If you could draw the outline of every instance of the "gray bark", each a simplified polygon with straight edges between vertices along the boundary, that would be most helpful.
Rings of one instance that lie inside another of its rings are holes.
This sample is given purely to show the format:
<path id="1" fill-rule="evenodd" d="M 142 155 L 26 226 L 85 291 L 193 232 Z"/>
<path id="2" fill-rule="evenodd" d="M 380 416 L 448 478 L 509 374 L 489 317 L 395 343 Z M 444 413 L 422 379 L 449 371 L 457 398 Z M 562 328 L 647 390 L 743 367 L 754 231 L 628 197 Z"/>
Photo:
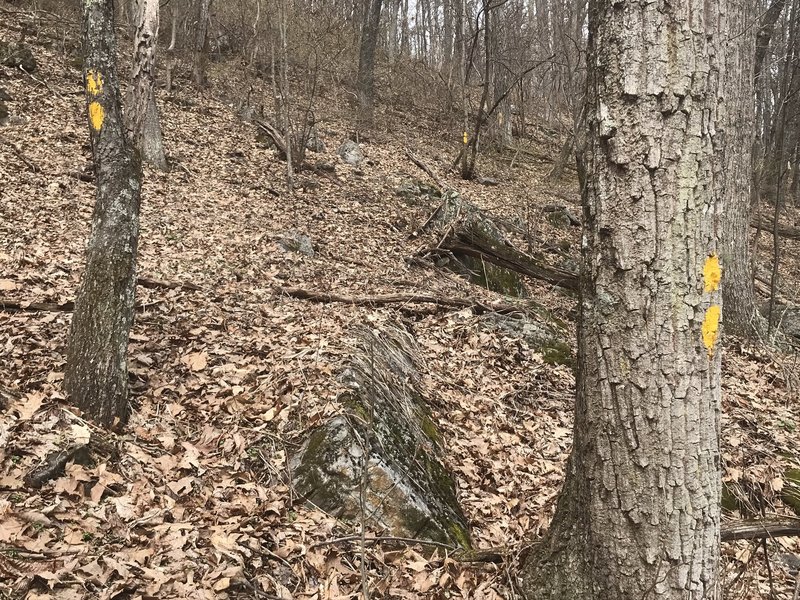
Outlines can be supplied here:
<path id="1" fill-rule="evenodd" d="M 210 9 L 212 0 L 198 0 L 193 67 L 193 79 L 196 86 L 203 87 L 207 84 L 206 75 L 206 62 L 208 51 L 208 40 L 207 33 Z"/>
<path id="2" fill-rule="evenodd" d="M 754 127 L 753 80 L 754 58 L 758 61 L 755 37 L 752 33 L 749 6 L 744 0 L 729 0 L 728 28 L 730 35 L 725 60 L 724 79 L 727 114 L 720 149 L 724 154 L 724 186 L 725 208 L 723 219 L 722 260 L 726 275 L 723 287 L 726 332 L 746 336 L 763 333 L 765 323 L 757 310 L 751 270 L 750 243 L 751 186 L 753 182 L 752 153 L 755 132 Z M 759 37 L 764 40 L 760 30 Z"/>
<path id="3" fill-rule="evenodd" d="M 550 532 L 523 565 L 524 593 L 530 599 L 606 600 L 716 598 L 720 531 L 720 455 L 718 437 L 720 406 L 720 351 L 718 347 L 720 296 L 717 262 L 721 199 L 713 182 L 722 170 L 714 137 L 721 124 L 717 112 L 721 102 L 720 59 L 725 28 L 718 0 L 689 0 L 679 4 L 590 1 L 584 200 L 583 280 L 581 293 L 574 445 Z"/>
<path id="4" fill-rule="evenodd" d="M 142 170 L 125 136 L 120 107 L 119 83 L 116 75 L 113 0 L 85 0 L 82 5 L 83 15 L 84 73 L 86 85 L 89 125 L 97 184 L 96 200 L 86 258 L 86 267 L 76 299 L 67 354 L 65 389 L 71 401 L 90 417 L 107 426 L 113 425 L 117 419 L 124 422 L 128 414 L 127 391 L 127 350 L 129 334 L 133 319 L 136 259 L 139 227 L 138 218 Z"/>
<path id="5" fill-rule="evenodd" d="M 163 171 L 167 171 L 167 164 L 164 152 L 161 127 L 155 96 L 155 55 L 159 26 L 159 0 L 135 0 L 136 26 L 134 41 L 134 55 L 131 82 L 128 118 L 128 130 L 135 147 L 139 150 L 142 160 Z"/>
<path id="6" fill-rule="evenodd" d="M 357 81 L 357 90 L 362 119 L 366 124 L 371 124 L 373 116 L 375 91 L 374 76 L 375 57 L 382 4 L 382 0 L 367 0 L 367 6 L 365 10 L 360 43 L 359 62 Z"/>

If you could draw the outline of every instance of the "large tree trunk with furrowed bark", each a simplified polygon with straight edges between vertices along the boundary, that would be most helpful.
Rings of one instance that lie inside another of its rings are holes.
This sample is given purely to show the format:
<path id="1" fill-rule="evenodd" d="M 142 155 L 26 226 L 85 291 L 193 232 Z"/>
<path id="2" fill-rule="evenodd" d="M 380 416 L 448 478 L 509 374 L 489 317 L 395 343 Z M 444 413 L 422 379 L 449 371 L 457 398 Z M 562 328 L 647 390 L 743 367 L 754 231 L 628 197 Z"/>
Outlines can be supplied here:
<path id="1" fill-rule="evenodd" d="M 127 349 L 134 308 L 135 270 L 139 228 L 138 217 L 141 181 L 141 168 L 126 138 L 121 114 L 119 84 L 116 72 L 116 45 L 114 27 L 113 0 L 85 0 L 83 4 L 83 23 L 84 67 L 89 125 L 97 184 L 96 202 L 92 220 L 92 230 L 86 255 L 86 267 L 76 299 L 70 334 L 65 375 L 65 388 L 71 401 L 90 417 L 107 426 L 126 419 L 128 414 Z"/>
<path id="2" fill-rule="evenodd" d="M 136 28 L 134 42 L 134 55 L 128 115 L 128 129 L 135 147 L 139 150 L 142 160 L 163 171 L 168 170 L 163 147 L 162 134 L 158 110 L 155 99 L 155 55 L 159 26 L 159 0 L 135 0 Z"/>
<path id="3" fill-rule="evenodd" d="M 714 182 L 722 170 L 714 138 L 721 125 L 717 112 L 721 103 L 720 62 L 725 29 L 719 0 L 688 0 L 677 3 L 591 0 L 590 7 L 584 198 L 584 253 L 574 443 L 565 482 L 549 532 L 523 565 L 524 595 L 530 599 L 606 600 L 716 598 L 720 531 L 720 457 L 718 437 L 720 406 L 720 268 L 717 236 L 721 226 L 721 200 Z"/>

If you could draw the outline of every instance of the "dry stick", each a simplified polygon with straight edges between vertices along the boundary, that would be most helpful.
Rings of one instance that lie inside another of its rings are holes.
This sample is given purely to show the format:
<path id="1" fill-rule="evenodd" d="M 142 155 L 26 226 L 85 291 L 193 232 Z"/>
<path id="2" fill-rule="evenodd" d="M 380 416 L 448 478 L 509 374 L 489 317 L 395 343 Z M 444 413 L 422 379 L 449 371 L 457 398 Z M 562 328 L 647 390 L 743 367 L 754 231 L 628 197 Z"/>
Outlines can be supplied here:
<path id="1" fill-rule="evenodd" d="M 463 298 L 449 298 L 426 295 L 409 294 L 383 295 L 360 297 L 355 297 L 319 292 L 297 288 L 280 288 L 280 291 L 292 297 L 316 302 L 329 303 L 342 303 L 360 306 L 383 306 L 393 304 L 428 303 L 449 307 L 462 308 L 471 308 L 479 314 L 490 312 L 505 314 L 521 313 L 525 312 L 525 307 L 508 304 L 487 305 L 476 300 Z"/>
<path id="2" fill-rule="evenodd" d="M 31 302 L 0 297 L 0 310 L 39 312 L 37 311 L 56 312 L 69 312 L 74 310 L 74 301 L 68 301 L 63 303 Z M 144 277 L 138 277 L 137 284 L 143 287 L 148 288 L 185 289 L 183 290 L 197 291 L 202 290 L 202 288 L 193 283 L 173 282 L 166 281 Z M 134 308 L 138 310 L 142 310 L 160 304 L 162 300 L 158 300 L 148 303 L 137 303 Z"/>
<path id="3" fill-rule="evenodd" d="M 11 148 L 12 152 L 26 165 L 31 172 L 36 173 L 41 172 L 41 169 L 34 163 L 27 158 L 13 143 L 1 136 L 0 137 L 0 141 L 6 145 Z"/>
<path id="4" fill-rule="evenodd" d="M 431 169 L 428 166 L 412 153 L 410 149 L 406 148 L 405 153 L 412 162 L 426 173 L 437 184 L 440 189 L 439 191 L 442 192 L 448 189 L 448 187 L 445 182 L 435 175 Z"/>

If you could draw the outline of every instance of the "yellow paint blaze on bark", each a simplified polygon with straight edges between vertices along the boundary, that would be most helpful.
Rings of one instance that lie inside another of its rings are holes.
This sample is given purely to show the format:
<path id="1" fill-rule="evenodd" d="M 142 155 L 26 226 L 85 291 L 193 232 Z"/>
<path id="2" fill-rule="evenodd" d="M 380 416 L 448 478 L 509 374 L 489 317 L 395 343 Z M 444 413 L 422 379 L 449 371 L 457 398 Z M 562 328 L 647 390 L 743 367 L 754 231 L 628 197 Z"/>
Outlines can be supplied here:
<path id="1" fill-rule="evenodd" d="M 706 312 L 702 328 L 702 335 L 704 344 L 710 355 L 713 354 L 713 349 L 719 333 L 719 324 L 721 313 L 720 305 L 711 305 Z"/>
<path id="2" fill-rule="evenodd" d="M 90 103 L 88 108 L 89 112 L 89 117 L 92 128 L 96 131 L 100 131 L 104 120 L 104 110 L 101 104 L 95 101 Z"/>
<path id="3" fill-rule="evenodd" d="M 463 142 L 465 146 L 468 142 L 468 136 L 466 131 L 464 131 L 463 134 Z"/>
<path id="4" fill-rule="evenodd" d="M 710 256 L 706 259 L 703 271 L 704 281 L 704 292 L 711 292 L 716 291 L 719 287 L 722 275 L 719 257 L 715 254 Z"/>
<path id="5" fill-rule="evenodd" d="M 87 93 L 92 96 L 96 96 L 102 93 L 103 87 L 103 81 L 101 73 L 91 70 L 87 74 Z"/>

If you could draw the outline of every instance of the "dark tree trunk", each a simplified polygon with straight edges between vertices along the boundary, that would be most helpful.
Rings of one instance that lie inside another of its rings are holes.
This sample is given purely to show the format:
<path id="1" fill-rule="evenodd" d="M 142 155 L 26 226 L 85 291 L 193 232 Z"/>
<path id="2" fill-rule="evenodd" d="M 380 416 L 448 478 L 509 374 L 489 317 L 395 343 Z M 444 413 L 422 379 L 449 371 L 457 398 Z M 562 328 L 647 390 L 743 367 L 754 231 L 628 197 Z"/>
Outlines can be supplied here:
<path id="1" fill-rule="evenodd" d="M 371 125 L 373 119 L 375 88 L 374 78 L 375 58 L 381 12 L 382 0 L 367 0 L 368 4 L 364 16 L 360 46 L 357 85 L 358 96 L 362 119 L 365 124 Z"/>
<path id="2" fill-rule="evenodd" d="M 113 0 L 88 0 L 83 3 L 83 41 L 85 57 L 84 65 L 90 132 L 97 184 L 96 200 L 86 258 L 86 267 L 76 299 L 67 354 L 65 388 L 72 402 L 90 417 L 107 426 L 113 425 L 116 420 L 125 421 L 128 415 L 127 352 L 129 334 L 133 319 L 135 272 L 139 228 L 138 219 L 141 179 L 141 169 L 125 136 L 120 107 L 119 85 L 116 73 L 116 45 L 114 28 Z"/>
<path id="3" fill-rule="evenodd" d="M 134 41 L 134 54 L 128 114 L 128 129 L 134 144 L 140 153 L 142 160 L 163 171 L 167 171 L 167 164 L 164 152 L 161 127 L 155 96 L 155 55 L 159 26 L 159 0 L 137 0 L 135 4 L 136 26 Z"/>
<path id="4" fill-rule="evenodd" d="M 206 63 L 209 43 L 207 33 L 210 9 L 212 0 L 198 0 L 193 67 L 193 79 L 196 86 L 204 88 L 207 82 L 206 77 Z"/>
<path id="5" fill-rule="evenodd" d="M 591 0 L 586 121 L 583 284 L 581 292 L 574 444 L 552 526 L 523 566 L 524 593 L 528 599 L 606 600 L 716 598 L 720 531 L 720 455 L 718 439 L 720 404 L 720 353 L 718 339 L 721 311 L 718 233 L 722 206 L 714 182 L 721 169 L 715 138 L 722 95 L 719 83 L 721 53 L 726 35 L 718 0 L 689 0 L 678 4 Z"/>

